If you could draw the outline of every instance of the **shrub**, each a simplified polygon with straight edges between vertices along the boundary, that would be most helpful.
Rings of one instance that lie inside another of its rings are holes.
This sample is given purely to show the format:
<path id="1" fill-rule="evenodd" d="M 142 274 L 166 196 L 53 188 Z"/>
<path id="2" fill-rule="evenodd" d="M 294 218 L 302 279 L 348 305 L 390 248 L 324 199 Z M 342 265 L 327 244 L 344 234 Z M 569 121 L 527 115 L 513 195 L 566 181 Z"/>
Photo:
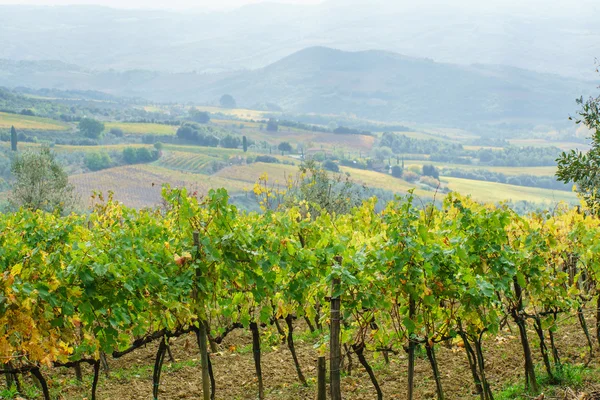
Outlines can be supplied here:
<path id="1" fill-rule="evenodd" d="M 256 156 L 255 162 L 272 163 L 279 163 L 279 161 L 276 157 L 266 155 Z"/>
<path id="2" fill-rule="evenodd" d="M 124 135 L 124 133 L 122 129 L 120 128 L 114 127 L 110 129 L 110 134 L 111 134 L 117 137 L 123 137 Z"/>
<path id="3" fill-rule="evenodd" d="M 210 114 L 206 112 L 202 111 L 199 110 L 195 108 L 191 108 L 189 111 L 189 115 L 190 119 L 196 122 L 204 124 L 208 123 L 210 120 Z"/>
<path id="4" fill-rule="evenodd" d="M 340 161 L 340 165 L 364 170 L 369 168 L 368 167 L 366 163 L 360 160 L 355 160 L 343 159 L 341 160 Z"/>
<path id="5" fill-rule="evenodd" d="M 331 160 L 327 160 L 322 163 L 322 167 L 326 170 L 333 172 L 339 172 L 340 170 L 338 164 Z"/>
<path id="6" fill-rule="evenodd" d="M 415 182 L 419 177 L 420 176 L 412 171 L 408 170 L 406 172 L 405 170 L 402 176 L 403 179 L 409 182 Z"/>
<path id="7" fill-rule="evenodd" d="M 228 166 L 229 165 L 225 162 L 221 161 L 213 161 L 203 168 L 203 173 L 213 174 Z"/>
<path id="8" fill-rule="evenodd" d="M 422 169 L 422 173 L 424 176 L 428 176 L 432 177 L 436 179 L 439 179 L 439 172 L 434 165 L 423 165 Z"/>
<path id="9" fill-rule="evenodd" d="M 108 168 L 111 166 L 112 161 L 109 155 L 105 152 L 90 152 L 85 155 L 84 163 L 86 167 L 92 171 L 96 171 Z"/>
<path id="10" fill-rule="evenodd" d="M 422 176 L 420 180 L 420 182 L 435 189 L 436 187 L 437 189 L 440 185 L 440 183 L 437 179 L 430 176 Z"/>
<path id="11" fill-rule="evenodd" d="M 136 160 L 138 163 L 142 163 L 149 162 L 154 160 L 154 156 L 152 152 L 147 148 L 143 147 L 145 148 L 137 148 L 135 152 L 136 152 Z"/>
<path id="12" fill-rule="evenodd" d="M 128 147 L 123 150 L 123 158 L 125 163 L 130 164 L 141 163 L 145 163 L 157 160 L 160 156 L 160 151 L 155 149 L 151 151 L 147 148 L 138 148 Z"/>
<path id="13" fill-rule="evenodd" d="M 92 139 L 96 139 L 100 137 L 105 128 L 104 124 L 94 119 L 90 118 L 82 118 L 78 125 L 79 131 L 85 136 Z"/>
<path id="14" fill-rule="evenodd" d="M 278 150 L 279 150 L 283 153 L 288 152 L 288 153 L 292 151 L 292 145 L 288 142 L 280 142 L 278 146 Z"/>
<path id="15" fill-rule="evenodd" d="M 403 174 L 403 170 L 401 166 L 397 165 L 396 165 L 392 167 L 391 172 L 392 176 L 397 178 L 401 178 Z"/>
<path id="16" fill-rule="evenodd" d="M 123 158 L 126 164 L 133 164 L 137 162 L 136 149 L 131 147 L 128 147 L 123 150 Z"/>
<path id="17" fill-rule="evenodd" d="M 226 136 L 222 138 L 220 142 L 222 147 L 227 148 L 236 149 L 240 146 L 242 141 L 241 141 L 239 137 L 237 137 L 230 135 L 226 135 Z"/>
<path id="18" fill-rule="evenodd" d="M 273 118 L 270 118 L 267 124 L 266 130 L 270 132 L 276 132 L 278 131 L 278 127 L 279 125 L 277 120 Z"/>
<path id="19" fill-rule="evenodd" d="M 320 152 L 319 153 L 315 153 L 315 154 L 311 156 L 312 159 L 319 162 L 323 162 L 326 158 L 325 154 Z"/>
<path id="20" fill-rule="evenodd" d="M 411 165 L 407 167 L 408 170 L 414 173 L 419 176 L 420 176 L 422 172 L 422 168 L 418 165 Z"/>

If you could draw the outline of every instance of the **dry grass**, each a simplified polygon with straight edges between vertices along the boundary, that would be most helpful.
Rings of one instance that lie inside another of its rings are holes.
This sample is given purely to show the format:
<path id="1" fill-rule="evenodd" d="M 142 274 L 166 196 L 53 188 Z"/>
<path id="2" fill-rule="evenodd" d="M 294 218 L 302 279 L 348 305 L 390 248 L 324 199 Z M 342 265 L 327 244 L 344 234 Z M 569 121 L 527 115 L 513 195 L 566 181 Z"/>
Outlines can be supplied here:
<path id="1" fill-rule="evenodd" d="M 71 129 L 71 126 L 65 123 L 51 119 L 31 116 L 26 116 L 18 114 L 13 114 L 0 112 L 0 129 L 10 129 L 12 125 L 18 130 L 28 130 L 51 131 L 66 131 Z"/>
<path id="2" fill-rule="evenodd" d="M 356 169 L 345 167 L 340 167 L 341 171 L 345 173 L 349 173 L 352 180 L 369 187 L 383 189 L 395 193 L 405 193 L 412 189 L 417 196 L 427 200 L 433 198 L 435 192 L 422 189 L 418 183 L 411 183 L 402 179 L 396 178 L 388 174 L 373 171 Z"/>
<path id="3" fill-rule="evenodd" d="M 107 169 L 102 171 L 71 176 L 70 180 L 75 186 L 77 191 L 85 203 L 89 205 L 89 198 L 93 191 L 98 191 L 106 194 L 110 191 L 114 192 L 115 199 L 131 207 L 152 207 L 161 204 L 161 188 L 163 184 L 169 184 L 174 187 L 187 187 L 191 192 L 195 192 L 199 195 L 205 195 L 210 189 L 224 187 L 232 194 L 243 192 L 248 186 L 239 182 L 218 177 L 176 171 L 152 165 L 134 165 Z"/>
<path id="4" fill-rule="evenodd" d="M 268 176 L 268 181 L 271 183 L 284 185 L 288 177 L 295 177 L 298 173 L 298 166 L 277 164 L 265 163 L 258 162 L 246 165 L 234 166 L 228 167 L 216 173 L 215 176 L 249 184 L 253 184 L 258 181 L 259 177 L 266 173 Z"/>

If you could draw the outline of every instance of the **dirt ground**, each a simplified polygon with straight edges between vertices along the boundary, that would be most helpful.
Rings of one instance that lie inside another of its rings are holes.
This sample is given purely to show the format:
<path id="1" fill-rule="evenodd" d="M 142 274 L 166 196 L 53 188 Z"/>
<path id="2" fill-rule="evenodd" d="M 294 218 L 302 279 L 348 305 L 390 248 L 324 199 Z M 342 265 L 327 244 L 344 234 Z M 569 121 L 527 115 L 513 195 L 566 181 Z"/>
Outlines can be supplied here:
<path id="1" fill-rule="evenodd" d="M 312 342 L 299 326 L 295 331 L 299 337 L 296 341 L 298 356 L 310 386 L 304 387 L 299 384 L 290 352 L 285 344 L 271 345 L 263 343 L 262 365 L 266 399 L 314 400 L 316 396 L 316 375 L 317 355 Z M 216 398 L 226 400 L 258 398 L 251 347 L 251 336 L 249 331 L 236 330 L 219 347 L 219 352 L 211 355 L 216 383 Z M 109 358 L 110 376 L 101 374 L 98 390 L 98 400 L 119 399 L 144 400 L 152 398 L 152 372 L 158 341 L 115 361 Z M 193 334 L 170 341 L 175 360 L 174 364 L 166 358 L 161 378 L 159 399 L 201 399 L 201 374 L 198 349 Z M 511 384 L 522 382 L 523 374 L 523 358 L 516 328 L 513 323 L 510 330 L 503 331 L 498 337 L 488 338 L 484 344 L 487 376 L 495 393 Z M 437 346 L 437 355 L 443 382 L 443 387 L 447 399 L 477 399 L 464 350 L 455 346 L 451 348 Z M 368 358 L 376 374 L 386 399 L 406 399 L 406 379 L 407 357 L 404 353 L 390 356 L 390 362 L 387 366 L 380 355 L 375 359 L 372 353 Z M 78 400 L 91 398 L 91 368 L 85 366 L 84 371 L 84 383 L 75 383 L 73 370 L 47 371 L 50 389 L 61 399 Z M 584 334 L 574 318 L 564 322 L 556 337 L 563 363 L 582 364 L 586 361 L 586 343 Z M 342 378 L 342 390 L 344 399 L 352 400 L 365 399 L 376 399 L 376 393 L 365 371 L 354 355 L 352 373 Z M 417 360 L 415 381 L 416 399 L 435 399 L 435 386 L 426 356 L 420 355 Z M 529 335 L 536 362 L 541 365 L 537 337 L 533 331 Z M 598 371 L 597 353 L 590 365 L 590 371 Z M 583 381 L 584 388 L 593 386 L 593 381 Z"/>

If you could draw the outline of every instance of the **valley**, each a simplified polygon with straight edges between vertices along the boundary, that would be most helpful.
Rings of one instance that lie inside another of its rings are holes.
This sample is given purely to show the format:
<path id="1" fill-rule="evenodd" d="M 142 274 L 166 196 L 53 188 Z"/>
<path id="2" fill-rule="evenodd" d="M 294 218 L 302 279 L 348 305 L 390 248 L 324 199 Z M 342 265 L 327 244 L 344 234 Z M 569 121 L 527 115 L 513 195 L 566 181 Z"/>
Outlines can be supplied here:
<path id="1" fill-rule="evenodd" d="M 151 105 L 128 103 L 126 99 L 97 103 L 85 99 L 69 100 L 5 91 L 5 106 L 32 105 L 26 116 L 18 109 L 0 114 L 0 137 L 7 141 L 11 125 L 16 128 L 21 138 L 19 148 L 23 150 L 49 146 L 66 165 L 83 207 L 89 206 L 92 192 L 113 193 L 115 199 L 134 207 L 153 207 L 159 205 L 162 185 L 187 186 L 199 195 L 206 195 L 210 189 L 224 187 L 245 209 L 258 210 L 252 191 L 255 183 L 266 173 L 270 184 L 283 187 L 288 179 L 297 179 L 302 160 L 313 159 L 319 163 L 332 162 L 332 174 L 339 174 L 368 189 L 363 196 L 378 196 L 382 202 L 411 191 L 426 203 L 443 197 L 450 190 L 470 195 L 477 201 L 518 203 L 523 210 L 554 207 L 560 202 L 579 203 L 571 189 L 555 183 L 555 159 L 562 150 L 578 147 L 579 143 L 557 141 L 552 138 L 533 140 L 527 139 L 491 140 L 469 131 L 416 125 L 410 127 L 378 121 L 329 115 L 297 116 L 302 120 L 318 121 L 322 123 L 306 123 L 285 119 L 293 115 L 247 109 L 155 103 Z M 91 112 L 105 127 L 97 139 L 89 139 L 79 132 L 77 118 Z M 123 150 L 145 148 L 150 152 L 160 148 L 157 160 L 131 164 L 123 161 Z M 209 145 L 182 137 L 181 128 L 189 126 L 196 132 L 218 138 Z M 91 154 L 107 154 L 112 161 L 98 169 L 91 170 L 85 159 Z M 532 164 L 518 154 L 524 145 L 544 158 Z M 205 123 L 193 122 L 192 109 L 208 118 Z M 423 168 L 431 166 L 435 171 L 434 177 L 423 175 Z M 281 143 L 289 144 L 289 151 L 279 150 Z M 241 141 L 245 137 L 249 144 L 245 152 Z M 4 156 L 8 155 L 9 142 L 4 143 Z M 269 127 L 269 121 L 275 121 L 276 127 Z"/>

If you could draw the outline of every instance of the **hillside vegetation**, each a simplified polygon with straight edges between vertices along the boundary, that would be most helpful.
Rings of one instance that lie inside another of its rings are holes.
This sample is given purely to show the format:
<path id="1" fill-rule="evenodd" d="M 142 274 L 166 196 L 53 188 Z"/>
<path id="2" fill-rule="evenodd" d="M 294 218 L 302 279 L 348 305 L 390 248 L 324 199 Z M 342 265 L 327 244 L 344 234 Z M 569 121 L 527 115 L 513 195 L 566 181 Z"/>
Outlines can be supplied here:
<path id="1" fill-rule="evenodd" d="M 272 103 L 292 113 L 353 114 L 366 118 L 390 121 L 415 121 L 459 126 L 484 121 L 489 122 L 563 120 L 575 110 L 573 99 L 592 90 L 593 83 L 507 67 L 479 65 L 466 66 L 440 63 L 383 51 L 346 52 L 325 47 L 313 47 L 298 52 L 260 69 L 222 74 L 168 73 L 142 71 L 120 72 L 99 72 L 59 63 L 49 65 L 29 61 L 30 67 L 24 67 L 19 63 L 4 63 L 4 73 L 0 75 L 0 85 L 12 86 L 90 88 L 124 96 L 139 96 L 158 101 L 176 101 L 215 102 L 224 93 L 231 93 L 243 106 Z"/>
<path id="2" fill-rule="evenodd" d="M 0 112 L 0 129 L 8 129 L 13 125 L 16 129 L 29 130 L 58 131 L 64 131 L 70 129 L 69 125 L 52 119 L 45 118 Z"/>

